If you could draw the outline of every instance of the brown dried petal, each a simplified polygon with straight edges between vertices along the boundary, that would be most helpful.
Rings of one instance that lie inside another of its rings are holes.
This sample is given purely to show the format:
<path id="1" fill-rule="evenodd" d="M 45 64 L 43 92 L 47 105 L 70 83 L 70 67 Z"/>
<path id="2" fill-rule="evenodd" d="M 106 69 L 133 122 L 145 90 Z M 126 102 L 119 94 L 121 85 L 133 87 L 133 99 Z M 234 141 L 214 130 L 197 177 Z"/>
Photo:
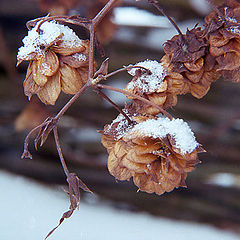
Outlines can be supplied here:
<path id="1" fill-rule="evenodd" d="M 210 46 L 219 47 L 226 45 L 229 41 L 229 39 L 225 37 L 226 36 L 222 34 L 218 31 L 213 33 L 212 33 L 209 38 L 209 42 Z"/>
<path id="2" fill-rule="evenodd" d="M 39 61 L 35 60 L 33 61 L 32 62 L 32 70 L 33 78 L 37 85 L 41 86 L 41 87 L 45 85 L 47 83 L 48 79 L 48 77 L 42 74 L 41 73 L 39 70 Z"/>
<path id="3" fill-rule="evenodd" d="M 24 93 L 28 98 L 30 100 L 32 95 L 36 93 L 37 93 L 40 88 L 33 79 L 32 68 L 32 61 L 31 61 L 28 67 L 26 77 L 23 84 L 24 86 Z"/>
<path id="4" fill-rule="evenodd" d="M 151 180 L 151 176 L 150 176 L 146 174 L 135 174 L 133 178 L 135 185 L 139 187 L 139 190 L 144 191 L 148 193 L 154 193 L 154 192 L 159 195 L 163 194 L 166 191 L 162 188 L 161 184 L 156 183 L 152 181 Z"/>
<path id="5" fill-rule="evenodd" d="M 138 150 L 140 150 L 140 147 L 136 148 L 136 149 L 134 148 L 130 150 L 127 154 L 127 159 L 128 159 L 133 162 L 139 163 L 148 164 L 152 162 L 157 159 L 157 156 L 156 156 L 152 154 L 146 154 L 148 153 L 143 154 L 139 154 Z M 156 151 L 158 148 L 154 146 L 145 146 L 147 147 L 145 148 L 149 147 L 151 150 L 151 147 Z M 143 150 L 147 152 L 147 149 L 146 149 Z M 141 149 L 142 150 L 143 146 Z M 150 152 L 149 149 L 148 151 Z"/>
<path id="6" fill-rule="evenodd" d="M 111 151 L 109 155 L 108 162 L 108 169 L 111 175 L 113 175 L 116 179 L 121 180 L 126 180 L 130 179 L 132 175 L 131 173 L 126 167 L 120 166 L 120 163 L 121 159 L 119 159 L 119 157 L 115 155 L 114 151 Z M 116 144 L 118 144 L 117 142 Z"/>
<path id="7" fill-rule="evenodd" d="M 37 94 L 41 101 L 46 104 L 54 105 L 61 91 L 60 77 L 60 73 L 58 72 L 56 72 L 58 73 L 51 77 L 49 77 L 49 79 L 45 85 Z"/>
<path id="8" fill-rule="evenodd" d="M 66 93 L 67 94 L 74 94 L 80 90 L 83 84 L 82 82 L 82 78 L 78 71 L 74 68 L 71 67 L 66 64 L 62 63 L 59 70 L 61 74 L 61 85 L 62 91 Z"/>
<path id="9" fill-rule="evenodd" d="M 172 72 L 174 73 L 169 74 L 166 78 L 168 82 L 168 92 L 172 94 L 186 94 L 189 90 L 189 83 L 185 80 L 181 74 Z"/>
<path id="10" fill-rule="evenodd" d="M 232 52 L 228 52 L 223 56 L 219 56 L 216 60 L 218 63 L 217 69 L 218 71 L 223 70 L 233 70 L 240 67 L 240 54 L 239 54 Z"/>
<path id="11" fill-rule="evenodd" d="M 198 59 L 196 62 L 185 62 L 184 64 L 186 68 L 190 71 L 195 72 L 200 71 L 202 68 L 204 63 L 203 58 Z"/>
<path id="12" fill-rule="evenodd" d="M 193 83 L 198 83 L 202 77 L 202 76 L 204 72 L 204 70 L 203 67 L 200 71 L 196 72 L 186 72 L 185 74 L 188 79 L 189 80 Z"/>
<path id="13" fill-rule="evenodd" d="M 191 84 L 190 89 L 191 94 L 195 97 L 199 99 L 206 95 L 210 88 L 210 83 L 205 85 L 204 83 L 204 85 L 200 83 L 195 83 L 197 84 Z"/>
<path id="14" fill-rule="evenodd" d="M 177 103 L 177 95 L 173 94 L 169 94 L 168 93 L 167 98 L 163 106 L 164 110 L 165 109 L 175 106 Z"/>
<path id="15" fill-rule="evenodd" d="M 47 51 L 43 57 L 42 57 L 38 60 L 38 64 L 39 72 L 42 74 L 46 76 L 52 76 L 56 73 L 59 68 L 59 60 L 56 54 L 52 51 Z"/>
<path id="16" fill-rule="evenodd" d="M 68 56 L 73 54 L 83 52 L 85 50 L 85 46 L 81 45 L 78 45 L 73 47 L 69 47 L 65 45 L 63 41 L 59 41 L 58 44 L 51 47 L 51 50 L 59 54 L 64 56 Z"/>
<path id="17" fill-rule="evenodd" d="M 127 156 L 125 156 L 122 160 L 121 162 L 122 166 L 126 167 L 128 170 L 133 171 L 136 173 L 144 173 L 144 172 L 146 168 L 146 164 L 138 163 L 132 161 L 127 158 Z"/>
<path id="18" fill-rule="evenodd" d="M 74 68 L 78 68 L 83 66 L 87 66 L 85 65 L 88 64 L 88 57 L 84 55 L 82 54 L 82 59 L 76 55 L 77 54 L 78 54 L 78 53 L 74 53 L 76 54 L 71 55 L 67 56 L 62 56 L 61 59 L 62 62 Z M 81 53 L 79 53 L 79 55 L 80 57 L 81 55 Z M 85 60 L 84 56 L 87 58 Z"/>
<path id="19" fill-rule="evenodd" d="M 104 134 L 102 134 L 102 136 L 101 141 L 103 145 L 107 150 L 108 152 L 111 151 L 114 146 L 116 142 L 112 137 Z"/>

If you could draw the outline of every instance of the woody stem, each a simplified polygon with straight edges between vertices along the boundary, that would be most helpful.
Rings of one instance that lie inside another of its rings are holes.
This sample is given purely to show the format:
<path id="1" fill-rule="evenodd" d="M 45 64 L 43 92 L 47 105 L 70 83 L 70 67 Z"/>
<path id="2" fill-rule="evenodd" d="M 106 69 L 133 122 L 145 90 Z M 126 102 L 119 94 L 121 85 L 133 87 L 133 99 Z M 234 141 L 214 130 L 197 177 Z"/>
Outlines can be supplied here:
<path id="1" fill-rule="evenodd" d="M 116 110 L 117 108 L 117 111 L 121 113 L 127 120 L 129 124 L 132 124 L 133 121 L 129 118 L 125 112 L 116 104 L 106 95 L 98 88 L 96 88 L 97 93 L 111 104 L 113 105 Z"/>
<path id="2" fill-rule="evenodd" d="M 111 91 L 119 92 L 123 94 L 131 97 L 135 99 L 137 99 L 145 103 L 158 109 L 159 109 L 160 112 L 170 119 L 173 119 L 173 117 L 161 107 L 154 103 L 140 96 L 134 94 L 127 91 L 110 86 L 100 84 L 96 84 L 96 87 L 103 89 L 113 90 Z"/>
<path id="3" fill-rule="evenodd" d="M 142 69 L 151 74 L 151 71 L 148 69 L 144 67 L 140 66 L 133 66 L 129 65 L 131 66 L 124 67 L 114 71 L 108 74 L 104 75 L 105 80 L 106 79 L 120 72 L 131 70 L 133 68 L 138 68 Z"/>
<path id="4" fill-rule="evenodd" d="M 63 156 L 62 149 L 61 149 L 58 133 L 57 128 L 56 126 L 53 130 L 55 142 L 56 144 L 56 146 L 60 160 L 65 174 L 68 178 L 69 175 L 69 171 L 67 167 L 66 163 Z"/>
<path id="5" fill-rule="evenodd" d="M 55 117 L 56 120 L 58 120 L 69 108 L 79 97 L 86 89 L 90 87 L 90 84 L 88 83 L 86 83 L 73 97 L 69 100 L 59 112 Z"/>
<path id="6" fill-rule="evenodd" d="M 175 28 L 181 37 L 184 39 L 184 36 L 180 29 L 171 17 L 167 15 L 163 9 L 159 6 L 157 1 L 153 0 L 148 0 L 149 3 L 153 4 L 153 6 L 157 8 L 164 16 L 168 18 L 168 19 Z"/>

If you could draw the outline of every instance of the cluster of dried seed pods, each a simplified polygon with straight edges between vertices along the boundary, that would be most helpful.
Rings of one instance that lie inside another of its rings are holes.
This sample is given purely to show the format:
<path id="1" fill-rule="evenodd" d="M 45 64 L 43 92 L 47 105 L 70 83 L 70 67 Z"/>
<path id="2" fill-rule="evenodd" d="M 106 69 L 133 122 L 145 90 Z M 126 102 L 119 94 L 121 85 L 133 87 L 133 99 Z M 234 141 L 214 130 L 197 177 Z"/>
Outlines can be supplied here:
<path id="1" fill-rule="evenodd" d="M 196 140 L 188 125 L 183 120 L 172 118 L 165 110 L 177 104 L 177 95 L 190 93 L 197 98 L 201 98 L 206 95 L 210 88 L 211 83 L 217 80 L 221 74 L 235 82 L 239 82 L 240 60 L 240 3 L 235 0 L 226 0 L 225 4 L 214 9 L 205 19 L 205 28 L 195 27 L 184 34 L 178 29 L 179 34 L 165 43 L 164 50 L 165 54 L 160 61 L 147 60 L 125 68 L 133 78 L 126 86 L 124 90 L 117 89 L 133 101 L 122 110 L 100 91 L 105 87 L 98 82 L 114 74 L 107 72 L 108 60 L 104 61 L 98 71 L 94 74 L 94 43 L 96 29 L 88 26 L 96 23 L 80 18 L 75 19 L 82 20 L 90 31 L 90 45 L 88 40 L 80 40 L 76 34 L 68 27 L 58 23 L 52 18 L 44 18 L 34 21 L 28 34 L 23 40 L 24 46 L 19 49 L 18 56 L 18 64 L 25 60 L 30 61 L 24 85 L 25 94 L 30 98 L 35 93 L 43 103 L 54 105 L 61 91 L 68 94 L 74 94 L 78 93 L 76 99 L 86 88 L 91 87 L 108 100 L 120 111 L 120 115 L 110 124 L 106 125 L 102 133 L 102 142 L 109 152 L 108 165 L 109 172 L 118 180 L 129 180 L 131 177 L 140 190 L 150 193 L 162 194 L 180 186 L 184 186 L 187 173 L 193 170 L 198 161 L 197 153 L 204 151 Z M 94 19 L 100 21 L 102 12 L 107 13 L 112 5 L 118 1 L 110 0 L 100 14 Z M 64 113 L 65 108 L 52 123 L 57 123 L 58 117 Z M 110 87 L 105 86 L 106 89 L 117 90 Z M 54 124 L 49 131 L 56 128 Z M 75 18 L 68 18 L 74 22 Z M 74 96 L 70 104 L 74 101 Z"/>

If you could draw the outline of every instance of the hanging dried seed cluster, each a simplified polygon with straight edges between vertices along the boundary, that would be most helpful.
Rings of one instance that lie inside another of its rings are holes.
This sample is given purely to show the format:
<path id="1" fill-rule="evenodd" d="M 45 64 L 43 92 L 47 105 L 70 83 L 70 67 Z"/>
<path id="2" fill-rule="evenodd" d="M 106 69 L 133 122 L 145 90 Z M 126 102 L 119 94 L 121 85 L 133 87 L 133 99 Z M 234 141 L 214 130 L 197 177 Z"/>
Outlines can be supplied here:
<path id="1" fill-rule="evenodd" d="M 215 65 L 215 59 L 209 54 L 206 40 L 203 37 L 203 31 L 199 28 L 195 28 L 191 30 L 187 30 L 186 35 L 179 35 L 175 36 L 170 40 L 165 43 L 164 50 L 166 54 L 161 61 L 164 66 L 167 67 L 169 73 L 178 74 L 177 83 L 176 85 L 174 80 L 173 83 L 173 89 L 175 88 L 176 94 L 184 94 L 190 92 L 193 96 L 197 98 L 201 98 L 206 95 L 210 87 L 211 82 L 216 81 L 220 75 L 216 72 Z M 179 88 L 178 83 L 181 82 L 182 86 Z"/>
<path id="2" fill-rule="evenodd" d="M 89 44 L 88 40 L 80 40 L 76 34 L 68 27 L 57 23 L 53 21 L 49 22 L 46 21 L 39 26 L 41 20 L 36 26 L 29 31 L 27 36 L 23 39 L 24 46 L 20 48 L 17 56 L 18 64 L 25 60 L 30 62 L 24 83 L 24 90 L 25 94 L 30 99 L 33 94 L 37 94 L 41 101 L 46 104 L 54 105 L 61 91 L 67 94 L 75 94 L 88 79 L 88 58 Z"/>
<path id="3" fill-rule="evenodd" d="M 222 74 L 225 77 L 234 82 L 240 82 L 240 19 L 240 2 L 233 0 L 226 0 L 225 4 L 219 7 L 218 7 L 216 11 L 212 12 L 205 18 L 206 26 L 206 37 L 209 44 L 209 49 L 211 56 L 215 57 L 217 62 L 216 70 Z"/>
<path id="4" fill-rule="evenodd" d="M 107 74 L 108 59 L 104 61 L 98 71 L 94 75 L 94 41 L 90 50 L 88 40 L 80 40 L 74 32 L 68 27 L 47 19 L 37 21 L 28 34 L 23 40 L 24 46 L 19 49 L 18 56 L 18 64 L 25 60 L 30 61 L 24 85 L 24 92 L 30 99 L 33 94 L 37 94 L 41 101 L 46 104 L 55 104 L 61 90 L 68 94 L 73 94 L 91 87 L 116 107 L 121 114 L 112 123 L 105 126 L 102 132 L 102 142 L 109 154 L 108 161 L 109 172 L 118 180 L 128 180 L 132 178 L 139 190 L 159 194 L 171 191 L 179 186 L 186 187 L 185 181 L 188 172 L 191 172 L 199 161 L 197 154 L 204 151 L 196 140 L 193 133 L 187 123 L 180 119 L 175 119 L 165 111 L 177 104 L 177 95 L 190 93 L 197 98 L 201 98 L 206 95 L 210 88 L 211 83 L 217 80 L 221 74 L 235 82 L 239 82 L 240 70 L 240 3 L 235 0 L 226 0 L 225 5 L 218 7 L 205 18 L 205 29 L 196 27 L 183 34 L 178 28 L 179 34 L 165 43 L 164 50 L 165 54 L 160 61 L 146 60 L 111 73 Z M 123 90 L 100 84 L 98 82 L 122 70 L 127 70 L 132 79 Z M 124 93 L 132 102 L 122 110 L 107 97 L 100 89 L 105 88 Z M 51 119 L 55 121 L 47 121 L 41 133 L 46 136 L 54 129 L 58 119 Z M 91 34 L 95 34 L 95 28 L 89 28 L 89 24 L 95 24 L 94 21 L 88 21 L 84 19 L 86 25 Z M 85 3 L 91 7 L 94 2 L 90 1 Z M 29 156 L 29 152 L 25 149 L 25 155 Z M 99 0 L 100 5 L 106 0 Z M 94 37 L 89 40 L 93 41 Z"/>
<path id="5" fill-rule="evenodd" d="M 103 131 L 102 142 L 107 149 L 109 154 L 108 163 L 109 172 L 119 180 L 128 180 L 132 177 L 135 184 L 142 191 L 159 194 L 171 191 L 179 186 L 186 187 L 185 180 L 188 172 L 192 171 L 198 162 L 197 153 L 203 150 L 196 141 L 194 136 L 187 123 L 180 119 L 171 119 L 161 116 L 143 116 L 138 113 L 130 113 L 128 109 L 124 109 L 132 121 L 130 124 L 121 113 L 110 125 L 106 125 Z"/>
<path id="6" fill-rule="evenodd" d="M 190 93 L 197 98 L 201 98 L 206 95 L 210 88 L 211 83 L 217 80 L 221 74 L 231 77 L 233 81 L 239 81 L 240 59 L 239 52 L 240 48 L 239 33 L 240 2 L 228 0 L 225 6 L 218 7 L 217 12 L 210 13 L 206 20 L 205 30 L 198 27 L 189 30 L 184 34 L 177 35 L 165 43 L 164 50 L 165 54 L 160 62 L 149 60 L 137 63 L 128 73 L 134 77 L 124 89 L 132 95 L 125 95 L 133 101 L 131 107 L 125 110 L 133 123 L 126 120 L 123 125 L 123 115 L 119 115 L 110 125 L 106 125 L 102 133 L 102 142 L 109 152 L 108 167 L 111 174 L 120 180 L 128 180 L 132 177 L 135 184 L 140 190 L 152 193 L 162 194 L 180 186 L 185 186 L 185 180 L 188 172 L 192 171 L 198 162 L 197 153 L 204 151 L 195 140 L 193 134 L 186 123 L 179 119 L 170 120 L 161 116 L 157 116 L 161 111 L 157 108 L 142 101 L 137 96 L 144 98 L 165 109 L 175 106 L 177 102 L 177 95 Z M 179 139 L 183 141 L 183 145 L 179 144 Z"/>

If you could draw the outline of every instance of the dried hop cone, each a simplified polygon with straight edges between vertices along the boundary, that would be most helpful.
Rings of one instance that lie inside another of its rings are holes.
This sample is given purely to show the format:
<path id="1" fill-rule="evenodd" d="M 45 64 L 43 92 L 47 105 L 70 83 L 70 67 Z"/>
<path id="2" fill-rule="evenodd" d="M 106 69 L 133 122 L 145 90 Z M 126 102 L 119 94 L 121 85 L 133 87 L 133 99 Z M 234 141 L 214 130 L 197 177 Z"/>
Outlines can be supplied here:
<path id="1" fill-rule="evenodd" d="M 61 91 L 67 94 L 74 94 L 81 88 L 83 84 L 87 82 L 88 76 L 88 58 L 89 44 L 88 40 L 80 40 L 76 34 L 68 27 L 57 23 L 53 21 L 49 22 L 43 22 L 39 21 L 28 33 L 28 34 L 23 40 L 24 46 L 20 47 L 17 57 L 18 65 L 23 61 L 30 61 L 24 83 L 24 91 L 26 96 L 30 99 L 33 94 L 37 94 L 41 101 L 46 104 L 54 105 Z"/>
<path id="2" fill-rule="evenodd" d="M 206 26 L 206 37 L 208 41 L 210 46 L 209 48 L 211 55 L 215 57 L 217 62 L 217 70 L 224 76 L 234 82 L 240 82 L 240 2 L 233 0 L 226 0 L 225 4 L 217 8 L 212 12 L 205 18 Z"/>
<path id="3" fill-rule="evenodd" d="M 128 92 L 145 98 L 162 107 L 165 109 L 176 105 L 177 101 L 177 97 L 175 93 L 170 90 L 172 85 L 172 79 L 179 76 L 169 75 L 167 72 L 165 67 L 160 63 L 154 60 L 147 60 L 136 64 L 127 72 L 131 75 L 135 77 L 131 80 L 124 89 Z M 159 109 L 148 105 L 142 102 L 131 96 L 126 96 L 134 100 L 133 106 L 135 107 L 136 111 L 140 113 L 145 114 L 155 115 L 159 113 Z"/>
<path id="4" fill-rule="evenodd" d="M 182 34 L 176 35 L 170 40 L 166 41 L 164 48 L 165 54 L 161 61 L 163 65 L 167 68 L 168 72 L 173 74 L 176 79 L 173 78 L 171 91 L 176 92 L 176 94 L 185 94 L 189 91 L 195 98 L 201 98 L 206 95 L 210 88 L 211 82 L 216 81 L 219 76 L 215 69 L 215 58 L 209 54 L 208 47 L 206 41 L 203 37 L 203 33 L 201 28 L 194 28 L 191 30 L 187 30 L 185 35 Z"/>
<path id="5" fill-rule="evenodd" d="M 162 194 L 171 191 L 179 186 L 186 187 L 185 180 L 188 172 L 192 171 L 194 167 L 199 161 L 197 157 L 197 153 L 203 150 L 196 141 L 194 135 L 187 124 L 182 119 L 169 119 L 163 116 L 151 118 L 135 115 L 129 116 L 133 122 L 131 124 L 121 113 L 110 125 L 106 125 L 102 133 L 102 143 L 107 149 L 109 154 L 108 163 L 109 172 L 118 180 L 128 180 L 132 177 L 135 184 L 140 190 L 150 193 Z"/>

